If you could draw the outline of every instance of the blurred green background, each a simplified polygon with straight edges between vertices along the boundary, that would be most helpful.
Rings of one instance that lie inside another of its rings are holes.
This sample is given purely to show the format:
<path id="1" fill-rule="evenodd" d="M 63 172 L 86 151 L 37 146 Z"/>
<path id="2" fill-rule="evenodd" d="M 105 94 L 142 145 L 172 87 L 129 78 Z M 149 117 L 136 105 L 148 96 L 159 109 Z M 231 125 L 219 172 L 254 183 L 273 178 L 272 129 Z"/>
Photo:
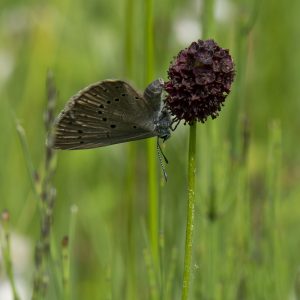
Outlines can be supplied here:
<path id="1" fill-rule="evenodd" d="M 300 184 L 299 154 L 300 98 L 300 46 L 299 1 L 283 1 L 217 0 L 208 32 L 222 47 L 229 48 L 235 61 L 237 74 L 233 87 L 219 118 L 198 126 L 198 156 L 195 241 L 190 299 L 300 299 L 300 278 L 298 272 L 300 264 Z M 0 8 L 0 210 L 8 209 L 11 216 L 11 229 L 20 239 L 19 252 L 28 251 L 26 268 L 22 268 L 16 256 L 16 278 L 22 282 L 23 299 L 30 297 L 34 269 L 33 248 L 39 237 L 39 221 L 38 198 L 33 191 L 27 167 L 28 159 L 24 154 L 16 128 L 14 116 L 18 119 L 25 132 L 31 158 L 35 168 L 42 177 L 45 142 L 43 115 L 46 105 L 45 81 L 48 69 L 53 71 L 58 92 L 57 113 L 70 97 L 88 84 L 107 78 L 126 79 L 141 91 L 147 85 L 146 38 L 145 20 L 148 13 L 144 1 L 82 1 L 78 0 L 36 1 L 1 0 Z M 57 190 L 53 220 L 53 240 L 59 252 L 61 238 L 69 232 L 72 205 L 78 208 L 71 254 L 72 299 L 180 299 L 182 280 L 186 217 L 188 126 L 181 125 L 165 144 L 164 150 L 170 162 L 167 168 L 169 179 L 160 189 L 158 222 L 159 263 L 152 260 L 149 242 L 149 206 L 148 202 L 146 141 L 141 141 L 91 150 L 58 153 L 54 184 Z M 154 65 L 154 78 L 163 77 L 166 81 L 168 65 L 179 50 L 201 37 L 201 26 L 203 18 L 201 1 L 153 0 Z M 48 299 L 59 299 L 55 285 L 50 282 Z M 6 279 L 0 259 L 0 295 Z"/>

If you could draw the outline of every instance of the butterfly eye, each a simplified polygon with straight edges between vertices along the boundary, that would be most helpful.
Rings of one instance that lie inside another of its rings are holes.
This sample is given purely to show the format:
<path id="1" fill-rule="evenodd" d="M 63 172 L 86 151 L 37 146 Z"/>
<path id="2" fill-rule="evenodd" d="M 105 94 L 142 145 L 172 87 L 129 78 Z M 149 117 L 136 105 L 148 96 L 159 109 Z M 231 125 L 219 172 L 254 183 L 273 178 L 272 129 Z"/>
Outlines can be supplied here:
<path id="1" fill-rule="evenodd" d="M 138 127 L 134 125 L 133 128 L 136 129 Z"/>
<path id="2" fill-rule="evenodd" d="M 124 97 L 127 95 L 124 93 L 121 95 Z"/>
<path id="3" fill-rule="evenodd" d="M 119 100 L 119 98 L 115 98 L 115 101 L 118 102 Z"/>
<path id="4" fill-rule="evenodd" d="M 112 102 L 109 100 L 105 103 L 110 104 Z"/>
<path id="5" fill-rule="evenodd" d="M 136 96 L 135 95 L 135 99 L 138 100 L 140 98 Z"/>
<path id="6" fill-rule="evenodd" d="M 109 126 L 112 128 L 116 128 L 116 125 L 113 124 Z"/>

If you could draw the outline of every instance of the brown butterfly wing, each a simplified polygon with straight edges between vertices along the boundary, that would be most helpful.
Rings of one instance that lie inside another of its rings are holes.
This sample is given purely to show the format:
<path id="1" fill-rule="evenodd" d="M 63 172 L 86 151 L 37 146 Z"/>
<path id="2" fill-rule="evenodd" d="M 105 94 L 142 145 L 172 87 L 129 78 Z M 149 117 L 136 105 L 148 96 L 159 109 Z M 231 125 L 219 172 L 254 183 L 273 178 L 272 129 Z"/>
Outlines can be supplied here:
<path id="1" fill-rule="evenodd" d="M 156 135 L 153 120 L 156 113 L 146 100 L 127 83 L 119 80 L 106 80 L 91 85 L 81 91 L 70 99 L 56 120 L 54 128 L 54 134 L 49 142 L 52 147 L 58 149 L 86 149 L 104 146 L 151 137 Z"/>

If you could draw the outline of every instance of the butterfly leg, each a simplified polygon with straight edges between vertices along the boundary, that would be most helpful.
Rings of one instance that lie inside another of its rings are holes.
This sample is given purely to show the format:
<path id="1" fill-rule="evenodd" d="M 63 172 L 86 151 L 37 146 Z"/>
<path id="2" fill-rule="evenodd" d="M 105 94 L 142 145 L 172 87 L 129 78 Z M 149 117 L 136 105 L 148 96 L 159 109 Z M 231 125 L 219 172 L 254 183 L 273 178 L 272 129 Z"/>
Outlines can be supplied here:
<path id="1" fill-rule="evenodd" d="M 170 124 L 170 129 L 173 131 L 175 131 L 180 123 L 182 121 L 176 118 L 175 117 L 172 121 L 171 126 Z M 176 123 L 175 126 L 176 127 L 172 127 L 174 123 Z"/>

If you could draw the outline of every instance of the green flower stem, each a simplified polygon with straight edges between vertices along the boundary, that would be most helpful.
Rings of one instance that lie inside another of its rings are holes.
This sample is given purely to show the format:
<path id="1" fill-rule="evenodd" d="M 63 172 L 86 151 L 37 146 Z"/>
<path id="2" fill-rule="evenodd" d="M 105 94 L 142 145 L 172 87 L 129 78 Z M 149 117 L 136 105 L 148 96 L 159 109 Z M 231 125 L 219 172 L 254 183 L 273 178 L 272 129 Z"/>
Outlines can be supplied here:
<path id="1" fill-rule="evenodd" d="M 184 269 L 183 279 L 182 296 L 182 300 L 187 300 L 188 298 L 190 284 L 191 270 L 192 253 L 193 237 L 194 221 L 195 199 L 195 192 L 196 158 L 196 138 L 197 124 L 195 123 L 190 126 L 189 148 L 188 165 L 188 201 L 187 216 L 186 239 L 185 246 Z"/>
<path id="2" fill-rule="evenodd" d="M 191 265 L 192 261 L 193 239 L 194 221 L 195 199 L 196 166 L 196 140 L 197 126 L 196 122 L 190 126 L 189 146 L 188 167 L 188 201 L 187 216 L 186 239 L 185 246 L 184 269 L 183 279 L 182 296 L 182 300 L 188 300 L 189 291 L 191 280 Z M 202 21 L 203 39 L 207 39 L 210 35 L 213 30 L 213 22 L 214 0 L 205 0 L 203 8 Z"/>

